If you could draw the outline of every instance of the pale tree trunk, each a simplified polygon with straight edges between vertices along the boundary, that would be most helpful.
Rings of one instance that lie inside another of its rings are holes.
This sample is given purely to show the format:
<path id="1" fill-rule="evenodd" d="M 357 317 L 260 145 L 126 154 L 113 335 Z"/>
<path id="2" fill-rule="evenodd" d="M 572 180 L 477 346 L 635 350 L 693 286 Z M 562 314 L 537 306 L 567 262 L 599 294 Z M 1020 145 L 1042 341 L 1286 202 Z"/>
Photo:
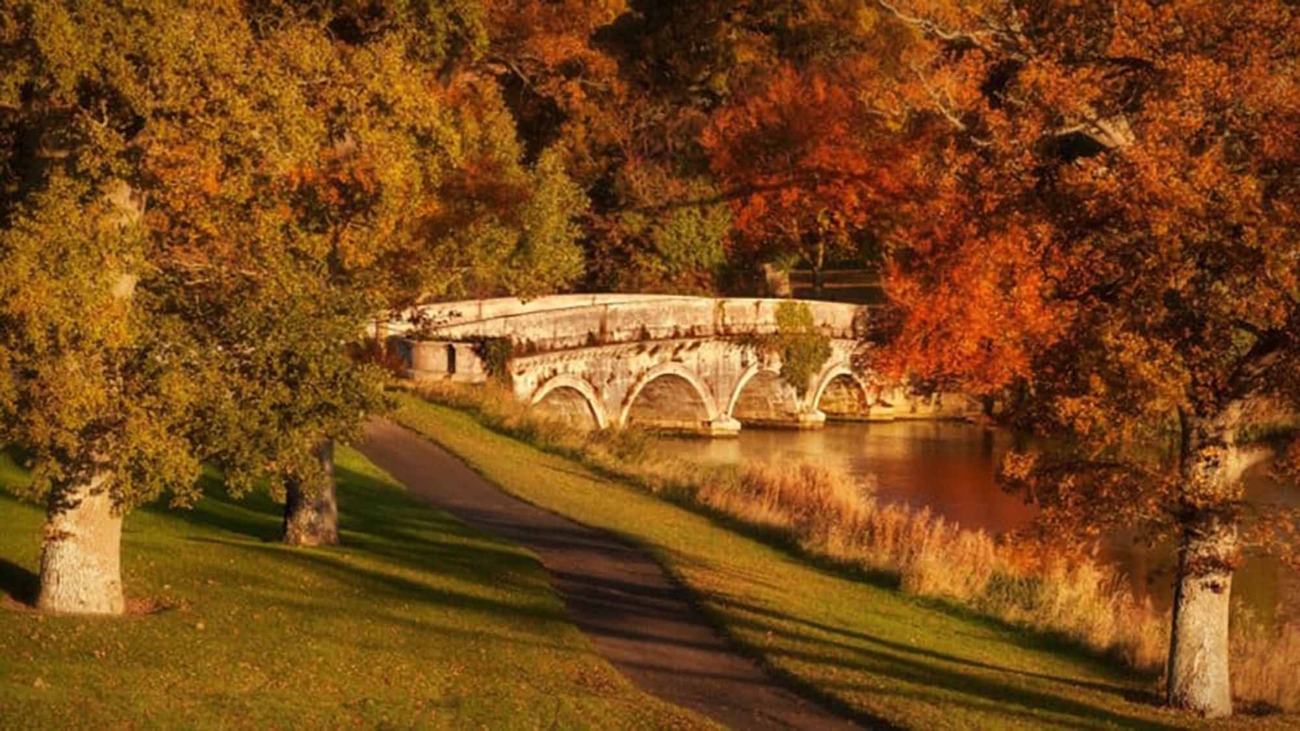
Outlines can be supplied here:
<path id="1" fill-rule="evenodd" d="M 1199 425 L 1183 415 L 1184 440 L 1181 451 L 1183 490 L 1183 530 L 1179 551 L 1168 664 L 1167 699 L 1170 706 L 1192 711 L 1208 718 L 1223 717 L 1233 714 L 1229 658 L 1229 629 L 1232 578 L 1239 554 L 1235 512 L 1242 475 L 1264 453 L 1240 447 L 1234 443 L 1238 420 L 1227 411 L 1215 421 Z"/>
<path id="2" fill-rule="evenodd" d="M 286 486 L 286 499 L 284 525 L 284 542 L 291 545 L 306 546 L 337 545 L 339 541 L 338 532 L 338 513 L 333 458 L 334 446 L 332 440 L 323 440 L 314 448 L 313 452 L 320 465 L 320 483 L 315 485 L 303 485 L 299 478 L 291 479 Z"/>
<path id="3" fill-rule="evenodd" d="M 122 516 L 105 487 L 106 475 L 101 474 L 76 487 L 55 491 L 48 512 L 40 574 L 40 589 L 37 605 L 41 611 L 74 614 L 122 614 L 124 610 L 120 563 Z"/>
<path id="4" fill-rule="evenodd" d="M 1236 551 L 1236 528 L 1209 519 L 1188 528 L 1180 547 L 1180 558 L 1174 601 L 1169 660 L 1168 701 L 1171 706 L 1195 712 L 1208 718 L 1229 716 L 1232 712 L 1232 703 L 1229 659 L 1229 625 L 1231 590 L 1233 573 L 1231 560 Z"/>

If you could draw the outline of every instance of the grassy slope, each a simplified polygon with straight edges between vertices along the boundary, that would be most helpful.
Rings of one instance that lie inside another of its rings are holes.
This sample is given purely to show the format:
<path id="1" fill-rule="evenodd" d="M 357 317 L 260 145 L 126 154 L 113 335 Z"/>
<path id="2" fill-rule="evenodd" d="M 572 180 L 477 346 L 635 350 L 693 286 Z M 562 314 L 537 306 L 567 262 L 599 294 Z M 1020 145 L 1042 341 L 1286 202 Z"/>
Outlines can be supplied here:
<path id="1" fill-rule="evenodd" d="M 211 496 L 192 511 L 141 510 L 125 521 L 124 575 L 129 597 L 152 597 L 173 607 L 155 614 L 117 619 L 44 617 L 15 605 L 5 594 L 31 596 L 39 557 L 42 512 L 0 494 L 0 726 L 41 728 L 133 726 L 204 727 L 436 726 L 477 727 L 697 727 L 704 720 L 640 693 L 599 657 L 569 621 L 537 561 L 527 553 L 475 533 L 445 515 L 416 504 L 354 451 L 339 451 L 340 497 L 344 548 L 316 550 L 289 549 L 278 544 L 279 509 L 266 497 L 235 503 Z M 24 479 L 20 470 L 0 457 L 0 484 Z"/>
<path id="2" fill-rule="evenodd" d="M 703 599 L 704 607 L 731 636 L 775 671 L 849 709 L 913 728 L 1160 727 L 1191 725 L 1191 720 L 1153 706 L 1153 679 L 1134 676 L 1111 664 L 1029 634 L 932 601 L 909 596 L 889 587 L 830 572 L 702 516 L 486 429 L 464 413 L 401 394 L 398 420 L 438 441 L 505 490 L 584 523 L 612 530 L 648 548 Z M 1229 724 L 1287 727 L 1295 718 L 1274 717 L 1262 720 L 1236 719 Z"/>

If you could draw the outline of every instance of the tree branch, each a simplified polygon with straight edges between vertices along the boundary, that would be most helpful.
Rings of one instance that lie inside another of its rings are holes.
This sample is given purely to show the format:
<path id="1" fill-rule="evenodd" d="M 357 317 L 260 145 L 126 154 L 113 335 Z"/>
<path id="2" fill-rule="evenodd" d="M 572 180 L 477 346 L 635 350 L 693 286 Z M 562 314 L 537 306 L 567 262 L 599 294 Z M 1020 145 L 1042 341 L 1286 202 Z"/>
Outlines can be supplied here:
<path id="1" fill-rule="evenodd" d="M 987 51 L 992 51 L 994 47 L 986 41 L 994 34 L 988 31 L 980 32 L 970 32 L 947 29 L 926 18 L 905 13 L 895 5 L 885 0 L 877 0 L 878 6 L 899 20 L 918 29 L 924 34 L 948 43 L 966 44 Z"/>
<path id="2" fill-rule="evenodd" d="M 951 110 L 937 89 L 929 83 L 919 68 L 911 63 L 910 68 L 930 97 L 939 113 L 958 131 L 969 134 L 969 127 L 962 119 Z M 971 133 L 970 138 L 971 142 L 980 147 L 988 147 L 993 143 L 989 140 L 980 138 Z"/>

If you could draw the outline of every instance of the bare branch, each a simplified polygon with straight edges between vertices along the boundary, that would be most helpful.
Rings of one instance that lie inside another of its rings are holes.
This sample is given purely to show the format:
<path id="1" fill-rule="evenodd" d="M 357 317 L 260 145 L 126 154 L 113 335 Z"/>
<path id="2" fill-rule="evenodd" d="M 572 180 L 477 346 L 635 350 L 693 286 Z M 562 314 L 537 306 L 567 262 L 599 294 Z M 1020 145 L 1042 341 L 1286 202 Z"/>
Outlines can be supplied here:
<path id="1" fill-rule="evenodd" d="M 944 28 L 926 18 L 907 14 L 893 4 L 884 0 L 877 0 L 877 5 L 901 21 L 918 29 L 924 34 L 949 43 L 962 43 L 976 47 L 986 51 L 992 51 L 993 47 L 989 40 L 994 34 L 988 31 L 976 31 L 970 32 L 953 30 Z"/>
<path id="2" fill-rule="evenodd" d="M 910 68 L 930 97 L 939 113 L 953 126 L 959 131 L 969 133 L 968 125 L 950 109 L 951 99 L 946 102 L 939 90 L 929 83 L 919 68 L 912 64 Z M 980 138 L 972 135 L 970 139 L 976 146 L 986 147 L 992 144 L 990 140 Z"/>

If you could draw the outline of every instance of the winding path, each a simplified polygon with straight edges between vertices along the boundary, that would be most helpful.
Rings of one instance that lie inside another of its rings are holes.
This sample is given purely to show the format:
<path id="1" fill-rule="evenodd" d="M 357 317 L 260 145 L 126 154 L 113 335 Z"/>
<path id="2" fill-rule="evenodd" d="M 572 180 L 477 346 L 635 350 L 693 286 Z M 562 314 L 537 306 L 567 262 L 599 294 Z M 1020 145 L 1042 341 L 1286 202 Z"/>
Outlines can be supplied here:
<path id="1" fill-rule="evenodd" d="M 754 663 L 734 651 L 703 619 L 684 590 L 675 585 L 652 558 L 609 534 L 577 523 L 504 493 L 441 448 L 413 432 L 387 421 L 375 420 L 366 426 L 366 440 L 359 448 L 366 457 L 408 487 L 412 494 L 478 529 L 526 547 L 539 557 L 577 626 L 588 635 L 599 652 L 644 691 L 681 706 L 692 708 L 734 728 L 856 728 L 853 724 L 783 688 Z"/>

